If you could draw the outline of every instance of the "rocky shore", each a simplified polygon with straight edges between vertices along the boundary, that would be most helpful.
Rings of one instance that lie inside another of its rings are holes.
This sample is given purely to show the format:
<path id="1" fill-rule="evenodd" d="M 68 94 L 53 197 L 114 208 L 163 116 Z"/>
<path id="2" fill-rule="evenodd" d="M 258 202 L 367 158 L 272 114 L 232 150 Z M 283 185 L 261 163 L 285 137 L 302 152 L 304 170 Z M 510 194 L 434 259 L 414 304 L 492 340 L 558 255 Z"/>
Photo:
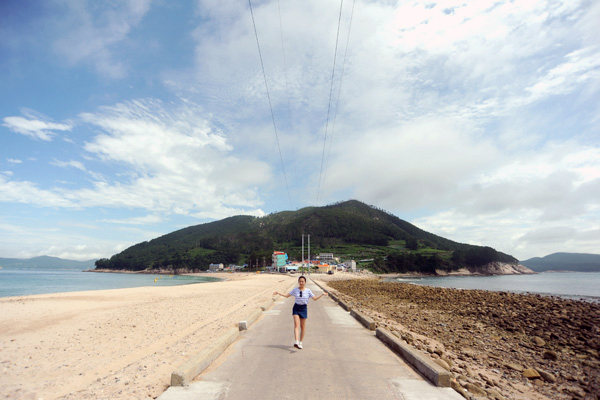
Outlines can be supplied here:
<path id="1" fill-rule="evenodd" d="M 442 366 L 453 372 L 455 389 L 465 397 L 471 399 L 600 399 L 600 304 L 535 295 L 485 291 L 435 288 L 402 283 L 386 282 L 373 278 L 325 282 L 353 307 L 371 316 L 381 326 L 385 327 L 418 349 L 428 353 Z"/>

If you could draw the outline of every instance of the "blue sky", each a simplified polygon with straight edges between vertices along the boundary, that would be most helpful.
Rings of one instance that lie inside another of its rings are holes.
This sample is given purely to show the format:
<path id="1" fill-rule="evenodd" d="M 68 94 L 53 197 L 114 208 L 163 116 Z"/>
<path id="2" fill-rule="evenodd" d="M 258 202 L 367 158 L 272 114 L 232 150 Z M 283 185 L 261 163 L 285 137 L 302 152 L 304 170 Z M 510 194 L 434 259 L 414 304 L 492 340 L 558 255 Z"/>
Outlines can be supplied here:
<path id="1" fill-rule="evenodd" d="M 597 253 L 600 240 L 600 20 L 599 1 L 434 1 L 428 2 L 347 0 L 340 2 L 316 0 L 251 1 L 265 74 L 262 70 L 249 4 L 240 0 L 156 1 L 4 0 L 0 8 L 0 257 L 27 257 L 47 255 L 80 260 L 108 257 L 134 244 L 189 226 L 240 214 L 261 215 L 355 198 L 386 210 L 426 230 L 459 242 L 490 246 L 521 259 L 562 251 Z"/>

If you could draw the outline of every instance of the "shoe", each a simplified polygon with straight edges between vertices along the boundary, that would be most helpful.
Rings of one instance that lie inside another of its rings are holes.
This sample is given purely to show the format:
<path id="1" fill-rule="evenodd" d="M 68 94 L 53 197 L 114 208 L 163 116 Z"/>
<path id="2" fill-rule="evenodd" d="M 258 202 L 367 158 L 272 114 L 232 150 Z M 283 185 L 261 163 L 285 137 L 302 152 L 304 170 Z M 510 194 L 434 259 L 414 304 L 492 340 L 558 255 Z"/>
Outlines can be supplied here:
<path id="1" fill-rule="evenodd" d="M 302 343 L 303 342 L 299 342 L 297 347 L 300 349 L 302 349 L 303 348 Z"/>
<path id="2" fill-rule="evenodd" d="M 295 347 L 301 349 L 301 345 L 299 341 L 295 341 L 294 346 Z"/>

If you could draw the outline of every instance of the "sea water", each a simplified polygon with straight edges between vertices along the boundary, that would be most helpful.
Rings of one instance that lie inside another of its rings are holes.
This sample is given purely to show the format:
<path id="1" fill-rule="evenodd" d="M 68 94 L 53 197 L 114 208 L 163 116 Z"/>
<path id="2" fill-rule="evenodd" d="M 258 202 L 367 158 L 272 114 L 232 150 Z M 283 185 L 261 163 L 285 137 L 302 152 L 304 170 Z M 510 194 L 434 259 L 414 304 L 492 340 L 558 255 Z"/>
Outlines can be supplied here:
<path id="1" fill-rule="evenodd" d="M 151 286 L 171 286 L 218 281 L 218 278 L 193 276 L 114 273 L 94 273 L 71 269 L 53 269 L 43 268 L 35 269 L 17 268 L 11 269 L 6 268 L 0 270 L 0 297 L 7 297 L 40 294 L 66 292 L 113 289 Z"/>
<path id="2" fill-rule="evenodd" d="M 402 278 L 395 279 L 395 281 L 406 282 L 422 285 L 438 287 L 464 289 L 475 289 L 495 291 L 503 291 L 519 293 L 532 293 L 544 295 L 551 295 L 580 300 L 600 302 L 600 272 L 546 272 L 537 274 L 517 275 L 477 276 L 456 276 L 434 277 Z"/>

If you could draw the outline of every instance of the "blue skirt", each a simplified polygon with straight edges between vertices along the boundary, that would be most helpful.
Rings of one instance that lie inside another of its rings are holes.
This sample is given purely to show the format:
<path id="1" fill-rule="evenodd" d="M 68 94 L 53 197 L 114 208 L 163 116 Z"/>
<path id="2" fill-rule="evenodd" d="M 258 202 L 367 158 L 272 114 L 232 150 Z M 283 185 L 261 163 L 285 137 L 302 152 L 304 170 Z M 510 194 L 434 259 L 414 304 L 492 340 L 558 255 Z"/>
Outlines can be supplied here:
<path id="1" fill-rule="evenodd" d="M 304 305 L 294 304 L 293 311 L 292 315 L 297 315 L 301 318 L 303 319 L 307 319 L 307 306 L 305 303 Z"/>

